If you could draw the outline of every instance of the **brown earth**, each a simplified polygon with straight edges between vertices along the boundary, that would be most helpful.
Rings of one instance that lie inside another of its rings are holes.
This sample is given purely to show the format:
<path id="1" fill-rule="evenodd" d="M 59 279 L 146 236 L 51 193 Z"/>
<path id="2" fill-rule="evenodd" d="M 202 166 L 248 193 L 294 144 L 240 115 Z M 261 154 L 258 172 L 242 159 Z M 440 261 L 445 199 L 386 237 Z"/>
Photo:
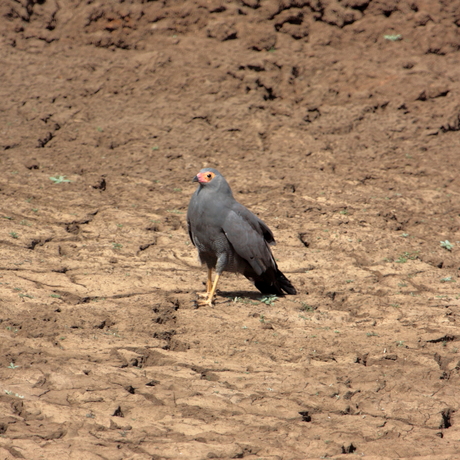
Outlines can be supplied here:
<path id="1" fill-rule="evenodd" d="M 460 287 L 458 280 L 460 241 L 460 0 L 221 0 L 159 1 L 3 0 L 0 7 L 1 242 L 0 303 L 0 459 L 176 459 L 243 458 L 247 459 L 366 458 L 460 459 Z M 196 172 L 207 165 L 218 168 L 227 178 L 237 198 L 271 226 L 279 243 L 274 251 L 281 269 L 297 287 L 299 295 L 275 299 L 263 298 L 244 277 L 224 274 L 214 308 L 195 308 L 196 292 L 204 290 L 205 273 L 188 238 L 185 215 Z"/>

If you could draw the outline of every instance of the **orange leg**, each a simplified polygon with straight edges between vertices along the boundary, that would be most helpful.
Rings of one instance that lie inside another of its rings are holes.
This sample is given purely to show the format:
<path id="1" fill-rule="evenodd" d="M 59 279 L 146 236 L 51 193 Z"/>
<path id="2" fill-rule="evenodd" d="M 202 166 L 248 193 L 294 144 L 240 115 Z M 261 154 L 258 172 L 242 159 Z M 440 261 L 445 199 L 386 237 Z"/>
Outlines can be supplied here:
<path id="1" fill-rule="evenodd" d="M 212 269 L 208 268 L 208 276 L 206 288 L 206 292 L 208 295 L 212 288 Z"/>
<path id="2" fill-rule="evenodd" d="M 207 271 L 207 275 L 206 292 L 204 293 L 197 293 L 198 297 L 202 297 L 208 299 L 210 291 L 212 290 L 213 283 L 212 282 L 212 269 L 208 268 Z"/>
<path id="3" fill-rule="evenodd" d="M 212 270 L 208 268 L 207 290 L 206 294 L 199 294 L 199 296 L 204 297 L 206 297 L 206 300 L 201 300 L 196 302 L 200 305 L 203 305 L 212 306 L 215 293 L 220 276 L 219 274 L 216 274 L 213 284 L 212 279 Z"/>
<path id="4" fill-rule="evenodd" d="M 219 274 L 216 274 L 215 279 L 208 297 L 206 304 L 210 306 L 213 304 L 213 300 L 217 286 L 220 276 Z"/>

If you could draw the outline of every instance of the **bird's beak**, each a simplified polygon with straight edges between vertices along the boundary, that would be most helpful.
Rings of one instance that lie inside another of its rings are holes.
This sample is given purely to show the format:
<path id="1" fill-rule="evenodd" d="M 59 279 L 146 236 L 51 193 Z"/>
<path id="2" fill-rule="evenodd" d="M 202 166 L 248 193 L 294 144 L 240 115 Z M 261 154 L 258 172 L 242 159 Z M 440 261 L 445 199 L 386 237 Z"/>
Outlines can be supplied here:
<path id="1" fill-rule="evenodd" d="M 192 182 L 199 182 L 198 176 L 194 176 L 194 179 L 193 177 Z"/>

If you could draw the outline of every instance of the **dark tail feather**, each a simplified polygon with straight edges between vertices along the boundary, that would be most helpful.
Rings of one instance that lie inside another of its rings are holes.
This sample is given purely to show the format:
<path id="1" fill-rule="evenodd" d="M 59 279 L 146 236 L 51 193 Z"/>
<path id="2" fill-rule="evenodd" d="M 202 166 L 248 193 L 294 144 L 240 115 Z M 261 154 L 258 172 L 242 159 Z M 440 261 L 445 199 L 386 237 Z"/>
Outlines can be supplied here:
<path id="1" fill-rule="evenodd" d="M 276 269 L 275 277 L 274 281 L 269 278 L 273 278 L 273 276 L 267 276 L 267 273 L 262 274 L 261 276 L 256 278 L 254 276 L 253 280 L 256 287 L 262 294 L 272 294 L 281 296 L 285 294 L 294 295 L 298 294 L 295 288 L 292 284 L 280 270 Z"/>
<path id="2" fill-rule="evenodd" d="M 295 288 L 287 277 L 279 270 L 277 270 L 277 279 L 276 281 L 280 288 L 284 291 L 289 295 L 296 295 L 297 293 L 296 289 Z"/>

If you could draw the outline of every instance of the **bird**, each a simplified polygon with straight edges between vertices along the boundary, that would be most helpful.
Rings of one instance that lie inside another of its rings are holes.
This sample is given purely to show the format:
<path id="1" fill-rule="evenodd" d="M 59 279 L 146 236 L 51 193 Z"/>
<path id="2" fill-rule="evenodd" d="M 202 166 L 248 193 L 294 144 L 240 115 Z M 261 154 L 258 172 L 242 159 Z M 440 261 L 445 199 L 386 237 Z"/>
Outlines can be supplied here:
<path id="1" fill-rule="evenodd" d="M 200 262 L 207 267 L 207 278 L 205 300 L 196 303 L 200 305 L 212 306 L 219 279 L 224 271 L 242 274 L 251 281 L 262 294 L 266 294 L 282 296 L 286 294 L 293 295 L 297 294 L 296 289 L 288 279 L 279 269 L 269 246 L 276 245 L 273 233 L 265 223 L 244 206 L 235 200 L 228 182 L 220 172 L 212 168 L 205 168 L 200 170 L 192 180 L 198 182 L 198 186 L 191 198 L 187 213 L 187 225 L 191 241 L 197 249 Z M 212 282 L 212 273 L 214 269 L 216 273 Z"/>

